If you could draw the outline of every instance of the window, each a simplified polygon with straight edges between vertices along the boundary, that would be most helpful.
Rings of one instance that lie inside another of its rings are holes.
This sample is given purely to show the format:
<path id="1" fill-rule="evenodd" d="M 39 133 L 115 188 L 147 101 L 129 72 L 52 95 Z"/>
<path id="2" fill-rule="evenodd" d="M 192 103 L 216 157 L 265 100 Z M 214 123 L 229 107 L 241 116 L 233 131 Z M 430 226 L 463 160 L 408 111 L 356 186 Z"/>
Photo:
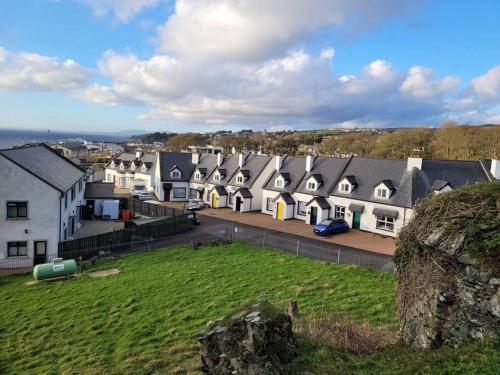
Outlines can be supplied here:
<path id="1" fill-rule="evenodd" d="M 376 228 L 379 229 L 393 232 L 394 230 L 394 218 L 383 216 L 377 216 Z"/>
<path id="2" fill-rule="evenodd" d="M 27 218 L 27 202 L 7 202 L 7 218 Z"/>
<path id="3" fill-rule="evenodd" d="M 340 192 L 348 193 L 350 191 L 350 187 L 349 184 L 345 183 L 341 183 L 339 188 Z"/>
<path id="4" fill-rule="evenodd" d="M 344 218 L 345 216 L 345 207 L 339 206 L 335 206 L 335 218 Z"/>
<path id="5" fill-rule="evenodd" d="M 298 201 L 297 204 L 297 215 L 305 216 L 306 214 L 306 202 L 302 201 Z"/>
<path id="6" fill-rule="evenodd" d="M 64 197 L 64 206 L 66 210 L 68 206 L 68 198 L 67 193 Z"/>
<path id="7" fill-rule="evenodd" d="M 16 256 L 26 256 L 27 254 L 27 242 L 25 241 L 18 241 L 16 242 L 8 242 L 8 255 L 9 257 Z"/>
<path id="8" fill-rule="evenodd" d="M 269 198 L 269 196 L 266 201 L 266 210 L 269 211 L 273 211 L 274 207 L 274 205 L 273 198 Z"/>
<path id="9" fill-rule="evenodd" d="M 173 190 L 173 198 L 186 198 L 186 188 L 180 187 L 174 187 Z"/>
<path id="10" fill-rule="evenodd" d="M 198 171 L 195 175 L 195 179 L 199 180 L 201 177 L 200 173 Z"/>
<path id="11" fill-rule="evenodd" d="M 228 203 L 231 204 L 232 204 L 233 200 L 233 193 L 229 192 L 228 195 Z"/>
<path id="12" fill-rule="evenodd" d="M 44 255 L 46 254 L 47 242 L 45 241 L 36 241 L 34 242 L 35 252 L 35 256 L 38 255 Z"/>
<path id="13" fill-rule="evenodd" d="M 71 189 L 71 201 L 74 201 L 75 197 L 75 187 L 74 185 Z"/>
<path id="14" fill-rule="evenodd" d="M 239 183 L 243 183 L 243 176 L 239 175 L 237 178 L 237 182 Z"/>
<path id="15" fill-rule="evenodd" d="M 79 189 L 78 190 L 80 193 L 82 190 L 83 183 L 82 180 L 80 180 L 78 186 Z"/>
<path id="16" fill-rule="evenodd" d="M 377 197 L 382 198 L 387 198 L 387 190 L 384 188 L 378 188 L 377 191 Z"/>
<path id="17" fill-rule="evenodd" d="M 188 197 L 191 199 L 197 199 L 198 195 L 198 191 L 196 189 L 192 189 L 192 187 L 189 191 L 190 196 Z"/>
<path id="18" fill-rule="evenodd" d="M 316 183 L 312 181 L 309 181 L 307 184 L 307 189 L 310 190 L 316 190 Z"/>
<path id="19" fill-rule="evenodd" d="M 220 181 L 220 175 L 219 174 L 215 174 L 214 176 L 214 180 L 216 181 Z"/>
<path id="20" fill-rule="evenodd" d="M 283 180 L 279 178 L 275 180 L 275 186 L 279 188 L 282 188 L 283 186 Z"/>
<path id="21" fill-rule="evenodd" d="M 175 170 L 171 172 L 171 177 L 175 179 L 181 178 L 179 177 L 181 176 L 179 171 Z"/>
<path id="22" fill-rule="evenodd" d="M 120 164 L 120 170 L 124 170 L 124 165 L 122 164 L 124 163 Z"/>

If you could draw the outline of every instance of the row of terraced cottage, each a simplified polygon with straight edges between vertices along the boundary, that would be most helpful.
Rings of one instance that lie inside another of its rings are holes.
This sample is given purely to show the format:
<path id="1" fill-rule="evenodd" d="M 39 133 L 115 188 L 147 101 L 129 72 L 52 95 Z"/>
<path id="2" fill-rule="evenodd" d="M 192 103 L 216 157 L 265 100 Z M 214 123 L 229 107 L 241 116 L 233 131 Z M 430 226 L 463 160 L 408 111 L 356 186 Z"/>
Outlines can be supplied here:
<path id="1" fill-rule="evenodd" d="M 277 220 L 298 219 L 303 220 L 308 224 L 315 224 L 329 217 L 344 218 L 351 227 L 390 236 L 396 236 L 399 231 L 412 216 L 414 206 L 419 199 L 469 184 L 500 179 L 500 164 L 499 160 L 457 161 L 431 160 L 416 158 L 404 160 L 380 159 L 357 157 L 341 158 L 321 156 L 296 157 L 290 156 L 270 156 L 254 154 L 202 154 L 182 152 L 161 152 L 154 155 L 146 155 L 139 151 L 135 154 L 122 154 L 115 158 L 106 170 L 106 180 L 120 187 L 128 187 L 137 179 L 144 179 L 159 201 L 186 201 L 190 199 L 201 199 L 213 209 L 228 207 L 237 212 L 261 211 Z"/>

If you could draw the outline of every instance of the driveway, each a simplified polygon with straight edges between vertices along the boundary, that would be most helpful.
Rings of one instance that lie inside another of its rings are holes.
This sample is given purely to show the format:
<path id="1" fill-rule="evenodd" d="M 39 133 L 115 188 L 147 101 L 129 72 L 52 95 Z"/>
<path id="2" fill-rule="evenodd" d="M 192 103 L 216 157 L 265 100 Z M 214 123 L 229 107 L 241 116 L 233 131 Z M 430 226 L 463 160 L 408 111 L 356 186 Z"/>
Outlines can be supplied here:
<path id="1" fill-rule="evenodd" d="M 224 208 L 214 209 L 207 207 L 197 213 L 200 215 L 211 217 L 274 231 L 293 235 L 312 239 L 332 244 L 340 245 L 386 255 L 393 255 L 396 248 L 396 242 L 394 238 L 390 237 L 386 237 L 376 234 L 353 229 L 346 233 L 337 234 L 329 237 L 321 237 L 314 234 L 312 230 L 312 226 L 305 224 L 305 222 L 297 219 L 291 219 L 284 221 L 275 220 L 271 215 L 264 214 L 258 211 L 242 213 L 234 212 L 229 208 Z M 185 202 L 161 202 L 166 206 L 178 208 L 183 208 Z"/>

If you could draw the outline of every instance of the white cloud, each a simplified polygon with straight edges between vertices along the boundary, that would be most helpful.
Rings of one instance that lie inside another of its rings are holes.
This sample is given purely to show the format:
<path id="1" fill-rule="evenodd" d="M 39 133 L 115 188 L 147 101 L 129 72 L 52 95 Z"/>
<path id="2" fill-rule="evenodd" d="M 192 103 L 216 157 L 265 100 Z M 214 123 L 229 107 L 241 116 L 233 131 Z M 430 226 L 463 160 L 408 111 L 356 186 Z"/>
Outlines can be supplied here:
<path id="1" fill-rule="evenodd" d="M 20 52 L 11 52 L 0 47 L 0 90 L 45 90 L 52 91 L 56 90 L 60 91 L 71 90 L 82 87 L 87 80 L 87 71 L 74 61 L 69 59 L 62 61 L 54 57 L 48 57 L 34 53 Z"/>
<path id="2" fill-rule="evenodd" d="M 119 105 L 119 97 L 115 94 L 111 88 L 95 83 L 91 85 L 76 91 L 75 92 L 75 96 L 83 100 L 111 106 Z"/>
<path id="3" fill-rule="evenodd" d="M 472 80 L 471 84 L 476 94 L 483 97 L 490 98 L 496 98 L 500 97 L 500 65 L 498 65 L 488 71 L 484 74 Z"/>
<path id="4" fill-rule="evenodd" d="M 440 80 L 435 79 L 432 69 L 419 66 L 415 66 L 410 69 L 407 77 L 401 85 L 400 89 L 402 93 L 419 98 L 431 98 L 445 94 L 453 90 L 459 85 L 460 81 L 459 77 L 447 76 Z"/>
<path id="5" fill-rule="evenodd" d="M 115 18 L 118 22 L 127 22 L 146 8 L 151 8 L 157 6 L 161 0 L 77 0 L 80 2 L 85 4 L 91 8 L 95 17 L 102 17 L 108 15 L 109 13 L 113 13 Z"/>
<path id="6" fill-rule="evenodd" d="M 326 48 L 322 50 L 320 56 L 322 58 L 328 59 L 332 59 L 333 58 L 335 54 L 335 50 L 332 48 Z"/>
<path id="7" fill-rule="evenodd" d="M 278 56 L 287 50 L 298 48 L 297 43 L 308 37 L 318 28 L 329 27 L 352 26 L 356 21 L 356 27 L 369 27 L 406 9 L 411 1 L 391 0 L 307 0 L 258 0 L 246 1 L 224 0 L 177 0 L 174 13 L 158 30 L 159 49 L 163 52 L 172 52 L 179 56 L 193 60 L 238 61 L 254 61 L 259 59 Z"/>

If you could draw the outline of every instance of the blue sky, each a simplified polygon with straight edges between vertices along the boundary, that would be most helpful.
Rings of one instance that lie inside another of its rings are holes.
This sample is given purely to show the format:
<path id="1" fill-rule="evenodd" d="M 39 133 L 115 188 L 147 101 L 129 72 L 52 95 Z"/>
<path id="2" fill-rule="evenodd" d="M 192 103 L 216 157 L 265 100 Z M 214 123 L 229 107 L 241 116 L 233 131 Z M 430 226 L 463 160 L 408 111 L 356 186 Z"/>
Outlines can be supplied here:
<path id="1" fill-rule="evenodd" d="M 393 0 L 380 1 L 354 0 L 349 8 L 340 1 L 256 0 L 244 6 L 227 0 L 201 2 L 194 0 L 165 1 L 159 0 L 21 0 L 0 2 L 0 127 L 104 131 L 135 129 L 181 131 L 251 128 L 270 129 L 352 126 L 410 126 L 420 124 L 436 125 L 447 120 L 472 123 L 500 122 L 498 103 L 500 98 L 500 32 L 497 25 L 500 14 L 500 1 L 435 1 L 413 2 Z"/>

